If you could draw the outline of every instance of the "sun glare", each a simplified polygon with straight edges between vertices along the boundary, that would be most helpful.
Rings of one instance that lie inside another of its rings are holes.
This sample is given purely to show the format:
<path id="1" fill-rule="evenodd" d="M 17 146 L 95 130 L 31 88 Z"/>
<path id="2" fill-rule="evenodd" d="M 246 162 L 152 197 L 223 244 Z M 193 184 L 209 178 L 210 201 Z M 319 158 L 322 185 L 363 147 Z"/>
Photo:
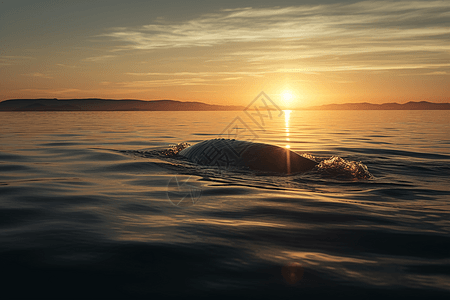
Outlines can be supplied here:
<path id="1" fill-rule="evenodd" d="M 287 103 L 291 102 L 290 101 L 293 97 L 291 92 L 290 91 L 287 91 L 283 92 L 282 96 L 284 101 Z"/>
<path id="2" fill-rule="evenodd" d="M 285 109 L 286 108 L 291 108 L 292 103 L 294 99 L 294 97 L 293 93 L 289 90 L 285 90 L 279 95 L 281 96 L 280 98 L 281 102 Z"/>

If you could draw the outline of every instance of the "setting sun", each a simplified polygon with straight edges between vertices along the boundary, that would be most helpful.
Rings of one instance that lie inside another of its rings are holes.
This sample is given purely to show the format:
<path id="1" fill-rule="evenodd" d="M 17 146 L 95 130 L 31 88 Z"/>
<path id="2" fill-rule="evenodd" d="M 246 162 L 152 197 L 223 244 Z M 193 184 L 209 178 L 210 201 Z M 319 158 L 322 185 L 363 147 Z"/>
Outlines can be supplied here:
<path id="1" fill-rule="evenodd" d="M 293 93 L 289 90 L 284 90 L 280 95 L 280 103 L 286 108 L 291 108 L 293 104 L 294 97 Z"/>
<path id="2" fill-rule="evenodd" d="M 282 95 L 282 97 L 285 103 L 289 103 L 293 97 L 292 93 L 289 91 L 284 91 Z"/>

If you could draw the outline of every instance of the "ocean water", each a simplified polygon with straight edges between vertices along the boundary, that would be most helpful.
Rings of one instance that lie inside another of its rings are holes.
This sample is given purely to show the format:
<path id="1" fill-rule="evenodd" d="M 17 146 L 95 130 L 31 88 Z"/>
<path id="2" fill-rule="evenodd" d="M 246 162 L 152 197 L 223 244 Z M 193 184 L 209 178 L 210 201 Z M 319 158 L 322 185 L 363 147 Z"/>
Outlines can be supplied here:
<path id="1" fill-rule="evenodd" d="M 313 299 L 317 297 L 348 298 L 447 298 L 450 293 L 450 111 L 287 111 L 283 114 L 250 119 L 244 112 L 0 112 L 0 244 L 1 298 L 89 299 L 110 298 L 132 299 L 187 298 Z M 283 176 L 230 168 L 197 166 L 172 154 L 185 144 L 223 136 L 283 146 L 320 162 L 319 166 L 307 173 Z"/>

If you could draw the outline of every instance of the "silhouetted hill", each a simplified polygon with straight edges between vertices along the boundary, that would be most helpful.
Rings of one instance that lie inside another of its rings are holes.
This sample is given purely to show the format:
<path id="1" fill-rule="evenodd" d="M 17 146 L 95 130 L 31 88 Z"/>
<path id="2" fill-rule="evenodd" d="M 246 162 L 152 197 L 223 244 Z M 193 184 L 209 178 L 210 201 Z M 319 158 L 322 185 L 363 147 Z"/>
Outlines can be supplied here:
<path id="1" fill-rule="evenodd" d="M 6 100 L 0 103 L 0 111 L 240 111 L 245 108 L 242 106 L 230 106 L 212 105 L 199 102 L 186 102 L 171 100 L 153 100 L 149 101 L 139 100 L 122 100 L 100 99 L 76 99 L 60 100 L 56 99 L 20 99 Z M 304 110 L 450 110 L 450 103 L 433 103 L 425 101 L 417 102 L 412 101 L 404 104 L 392 103 L 377 104 L 365 103 L 356 103 L 332 104 L 302 108 Z"/>
<path id="2" fill-rule="evenodd" d="M 331 104 L 319 106 L 315 106 L 303 108 L 301 109 L 308 110 L 450 110 L 450 103 L 434 103 L 425 101 L 417 102 L 410 101 L 404 104 L 392 103 L 377 104 L 365 103 L 355 103 L 335 104 Z"/>
<path id="3" fill-rule="evenodd" d="M 0 102 L 0 111 L 223 111 L 239 111 L 245 108 L 242 106 L 230 106 L 212 105 L 199 102 L 184 102 L 172 100 L 155 100 L 151 101 L 137 100 L 122 100 L 100 99 L 71 99 L 67 100 L 49 99 L 13 99 Z"/>

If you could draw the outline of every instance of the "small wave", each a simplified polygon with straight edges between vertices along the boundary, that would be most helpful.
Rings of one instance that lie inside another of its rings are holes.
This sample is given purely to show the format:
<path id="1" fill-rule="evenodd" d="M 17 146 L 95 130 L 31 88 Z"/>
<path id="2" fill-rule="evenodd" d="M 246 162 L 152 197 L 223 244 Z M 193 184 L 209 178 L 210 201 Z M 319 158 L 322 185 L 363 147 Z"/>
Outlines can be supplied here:
<path id="1" fill-rule="evenodd" d="M 181 151 L 186 148 L 190 146 L 190 144 L 185 142 L 184 143 L 180 143 L 176 145 L 173 145 L 168 148 L 161 151 L 160 150 L 160 154 L 164 156 L 171 157 L 175 156 Z"/>
<path id="2" fill-rule="evenodd" d="M 176 157 L 179 152 L 186 148 L 190 146 L 190 144 L 188 143 L 180 143 L 178 144 L 169 146 L 168 148 L 153 150 L 121 150 L 118 152 L 138 157 L 150 158 L 167 157 L 171 158 L 172 157 Z"/>
<path id="3" fill-rule="evenodd" d="M 368 167 L 361 162 L 349 161 L 337 156 L 332 156 L 331 158 L 320 161 L 318 165 L 317 164 L 316 169 L 322 176 L 329 177 L 339 179 L 345 179 L 356 180 L 365 179 L 365 180 L 373 178 L 373 175 L 369 172 Z"/>

